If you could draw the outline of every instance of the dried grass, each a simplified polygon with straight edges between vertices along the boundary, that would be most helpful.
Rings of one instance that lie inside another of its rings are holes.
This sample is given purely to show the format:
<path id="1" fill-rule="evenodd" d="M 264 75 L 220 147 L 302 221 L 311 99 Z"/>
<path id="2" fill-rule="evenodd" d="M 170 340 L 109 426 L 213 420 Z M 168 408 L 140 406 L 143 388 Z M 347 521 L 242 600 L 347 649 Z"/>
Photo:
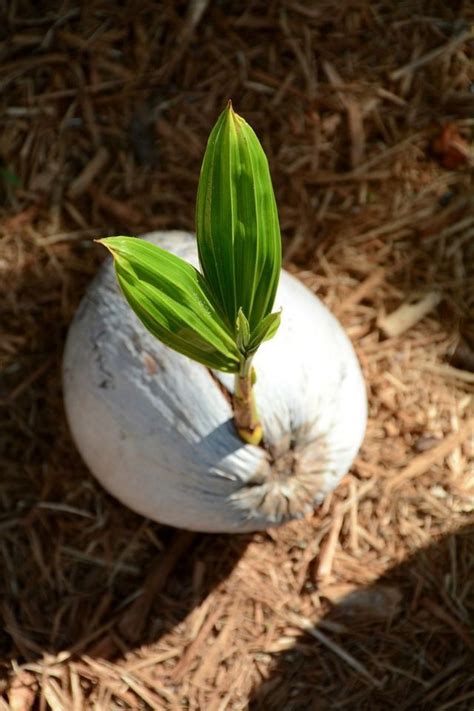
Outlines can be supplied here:
<path id="1" fill-rule="evenodd" d="M 11 1 L 5 9 L 0 72 L 0 156 L 22 186 L 14 188 L 7 175 L 1 184 L 0 231 L 0 519 L 1 603 L 5 629 L 0 634 L 1 710 L 225 709 L 471 709 L 474 703 L 473 570 L 474 451 L 472 354 L 474 347 L 474 209 L 471 152 L 455 170 L 447 170 L 429 148 L 445 124 L 454 123 L 468 146 L 474 127 L 473 6 L 466 2 L 277 2 L 231 3 L 185 2 L 48 5 L 40 11 L 34 3 Z M 64 420 L 59 373 L 64 334 L 84 289 L 104 255 L 91 243 L 97 235 L 142 232 L 155 228 L 192 228 L 199 165 L 210 126 L 229 97 L 261 136 L 271 164 L 281 216 L 286 264 L 338 314 L 356 346 L 367 380 L 371 409 L 366 440 L 356 463 L 337 490 L 310 519 L 250 537 L 192 536 L 141 519 L 110 498 L 90 476 L 73 448 Z M 397 309 L 413 302 L 429 303 L 406 331 L 399 323 Z M 388 314 L 398 329 L 388 338 L 379 328 Z"/>

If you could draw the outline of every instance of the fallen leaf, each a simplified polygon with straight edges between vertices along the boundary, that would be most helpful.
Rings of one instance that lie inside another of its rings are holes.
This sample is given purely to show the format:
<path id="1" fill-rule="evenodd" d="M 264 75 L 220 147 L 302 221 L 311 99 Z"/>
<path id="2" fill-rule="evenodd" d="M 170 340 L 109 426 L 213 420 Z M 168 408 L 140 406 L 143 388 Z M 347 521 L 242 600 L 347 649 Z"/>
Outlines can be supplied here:
<path id="1" fill-rule="evenodd" d="M 340 584 L 321 589 L 321 596 L 327 599 L 333 606 L 333 614 L 344 618 L 377 620 L 392 619 L 400 610 L 400 605 L 402 597 L 400 589 L 386 585 L 373 585 L 360 589 L 350 584 Z"/>
<path id="2" fill-rule="evenodd" d="M 432 149 L 442 166 L 449 170 L 453 170 L 463 165 L 469 161 L 471 155 L 470 146 L 460 134 L 457 126 L 452 123 L 448 123 L 442 129 L 440 133 L 432 142 Z"/>

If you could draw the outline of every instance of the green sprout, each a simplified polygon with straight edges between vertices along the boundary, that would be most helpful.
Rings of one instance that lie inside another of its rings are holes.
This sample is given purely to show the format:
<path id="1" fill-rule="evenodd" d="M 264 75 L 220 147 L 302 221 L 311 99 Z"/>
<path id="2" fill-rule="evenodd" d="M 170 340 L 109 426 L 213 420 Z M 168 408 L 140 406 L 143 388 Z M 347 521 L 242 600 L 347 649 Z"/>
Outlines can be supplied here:
<path id="1" fill-rule="evenodd" d="M 146 328 L 167 346 L 210 368 L 235 374 L 233 405 L 236 429 L 245 443 L 260 444 L 263 434 L 253 392 L 256 376 L 252 361 L 259 346 L 275 334 L 280 323 L 280 312 L 272 313 L 281 267 L 281 242 L 277 210 L 266 156 L 254 132 L 244 119 L 235 113 L 230 101 L 210 134 L 201 170 L 196 205 L 196 233 L 201 273 L 186 261 L 148 242 L 132 237 L 113 237 L 100 240 L 113 254 L 118 282 L 127 301 Z"/>

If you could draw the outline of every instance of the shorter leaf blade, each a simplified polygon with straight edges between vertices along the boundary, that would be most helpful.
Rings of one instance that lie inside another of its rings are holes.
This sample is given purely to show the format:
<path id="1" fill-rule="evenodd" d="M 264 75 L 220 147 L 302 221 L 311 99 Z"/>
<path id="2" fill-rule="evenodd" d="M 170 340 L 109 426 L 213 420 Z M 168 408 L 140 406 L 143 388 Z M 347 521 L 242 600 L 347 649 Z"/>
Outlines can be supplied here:
<path id="1" fill-rule="evenodd" d="M 278 312 L 270 313 L 259 323 L 252 333 L 247 349 L 249 353 L 254 353 L 263 342 L 271 339 L 276 333 L 281 322 L 281 311 Z"/>
<path id="2" fill-rule="evenodd" d="M 242 308 L 240 308 L 237 315 L 236 324 L 236 343 L 239 350 L 243 355 L 245 355 L 250 339 L 250 328 L 248 320 L 243 312 Z"/>
<path id="3" fill-rule="evenodd" d="M 111 237 L 99 241 L 111 251 L 114 258 L 116 275 L 121 289 L 129 304 L 143 324 L 151 333 L 166 345 L 178 352 L 209 367 L 226 372 L 238 372 L 240 356 L 233 337 L 215 306 L 208 288 L 201 274 L 189 263 L 173 254 L 143 240 L 130 237 Z"/>

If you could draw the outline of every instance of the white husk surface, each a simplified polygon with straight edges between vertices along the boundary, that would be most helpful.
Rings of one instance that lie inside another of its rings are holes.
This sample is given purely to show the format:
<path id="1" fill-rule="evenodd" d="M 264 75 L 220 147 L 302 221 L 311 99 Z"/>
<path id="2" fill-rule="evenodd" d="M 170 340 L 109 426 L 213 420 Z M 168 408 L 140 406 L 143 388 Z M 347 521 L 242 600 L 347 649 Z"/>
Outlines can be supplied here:
<path id="1" fill-rule="evenodd" d="M 274 309 L 283 308 L 282 323 L 275 337 L 261 346 L 253 362 L 257 371 L 256 398 L 265 433 L 266 449 L 244 444 L 235 433 L 229 401 L 208 369 L 168 349 L 146 331 L 118 291 L 110 258 L 89 288 L 71 326 L 64 355 L 64 391 L 66 411 L 73 437 L 88 467 L 106 489 L 132 509 L 152 519 L 178 527 L 211 532 L 239 532 L 262 529 L 308 513 L 333 489 L 352 463 L 364 435 L 367 414 L 365 387 L 354 350 L 338 322 L 309 290 L 287 273 L 283 271 Z M 150 234 L 145 237 L 197 265 L 196 238 L 182 231 Z M 232 391 L 233 376 L 215 373 L 227 390 Z"/>

